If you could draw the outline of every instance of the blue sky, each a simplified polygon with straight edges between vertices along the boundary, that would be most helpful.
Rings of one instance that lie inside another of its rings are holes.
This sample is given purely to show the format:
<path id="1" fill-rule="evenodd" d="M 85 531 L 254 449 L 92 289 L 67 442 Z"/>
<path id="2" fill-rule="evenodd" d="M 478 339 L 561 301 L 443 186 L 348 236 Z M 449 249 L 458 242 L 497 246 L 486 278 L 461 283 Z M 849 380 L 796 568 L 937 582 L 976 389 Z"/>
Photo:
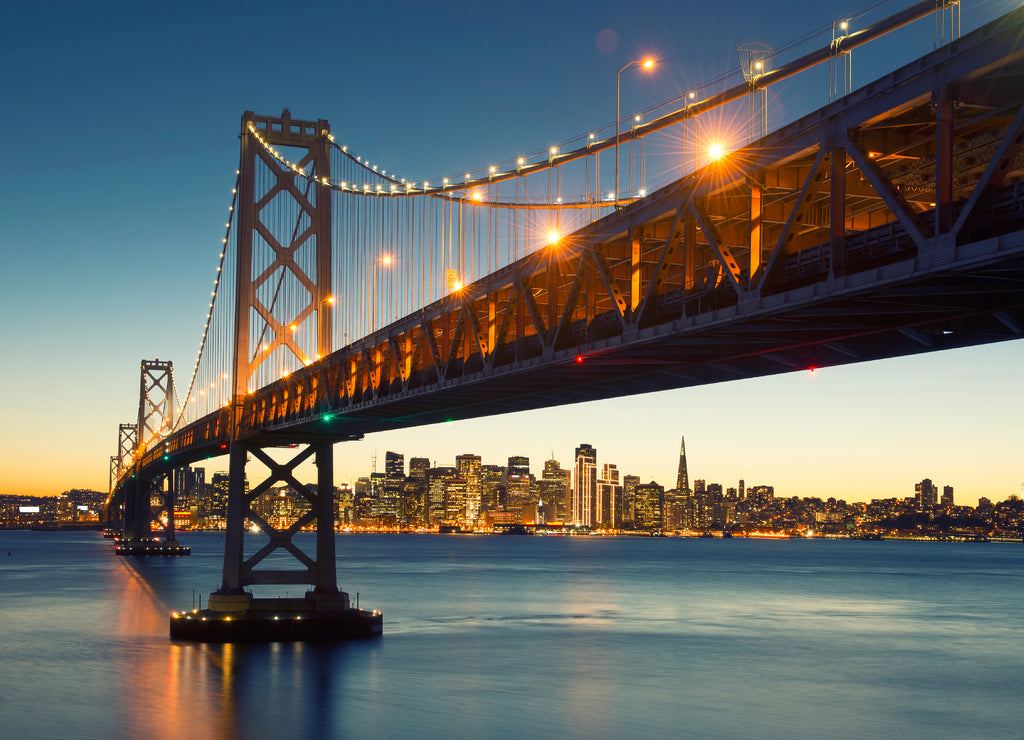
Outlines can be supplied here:
<path id="1" fill-rule="evenodd" d="M 393 170 L 421 179 L 480 167 L 522 151 L 533 151 L 613 121 L 615 72 L 626 61 L 649 53 L 660 60 L 656 74 L 624 78 L 623 110 L 647 108 L 737 64 L 736 43 L 756 38 L 782 45 L 864 6 L 840 2 L 766 4 L 735 0 L 714 4 L 594 2 L 492 4 L 385 2 L 124 3 L 9 1 L 4 5 L 5 42 L 0 48 L 3 141 L 0 151 L 0 290 L 3 400 L 0 404 L 0 493 L 52 494 L 75 486 L 105 489 L 118 423 L 135 419 L 140 359 L 172 359 L 181 377 L 193 366 L 237 163 L 239 118 L 245 110 L 329 119 L 338 141 Z M 337 447 L 338 479 L 366 474 L 371 453 L 393 449 L 446 462 L 466 451 L 498 464 L 509 454 L 529 454 L 536 469 L 552 453 L 566 465 L 579 441 L 588 441 L 623 471 L 671 485 L 680 434 L 686 434 L 692 478 L 774 484 L 779 495 L 837 495 L 852 499 L 911 494 L 922 476 L 956 487 L 959 502 L 1019 493 L 1024 474 L 1020 467 L 1022 342 L 680 391 L 382 435 Z M 928 21 L 856 54 L 856 86 L 931 48 L 933 23 Z M 772 93 L 772 125 L 778 125 L 824 102 L 825 72 L 789 81 Z M 965 31 L 1019 3 L 991 0 L 963 6 Z M 864 20 L 878 20 L 910 3 L 890 2 Z M 614 49 L 598 48 L 597 35 L 610 29 L 618 39 Z"/>

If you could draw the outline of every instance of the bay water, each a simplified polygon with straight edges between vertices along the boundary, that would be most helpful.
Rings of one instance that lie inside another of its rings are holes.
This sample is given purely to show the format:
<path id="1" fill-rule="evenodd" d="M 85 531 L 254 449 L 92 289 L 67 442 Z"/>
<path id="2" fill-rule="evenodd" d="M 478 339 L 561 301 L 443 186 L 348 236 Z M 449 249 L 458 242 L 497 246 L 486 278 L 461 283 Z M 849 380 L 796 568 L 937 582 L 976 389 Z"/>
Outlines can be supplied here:
<path id="1" fill-rule="evenodd" d="M 380 639 L 334 644 L 203 645 L 169 640 L 169 613 L 203 603 L 221 581 L 224 539 L 218 533 L 181 533 L 194 554 L 180 558 L 117 557 L 97 532 L 0 531 L 0 736 L 11 738 L 642 738 L 662 736 L 704 738 L 1024 738 L 1024 546 L 1007 544 L 842 541 L 381 534 L 344 534 L 337 537 L 339 583 L 363 608 L 384 610 L 384 635 Z M 302 586 L 282 587 L 270 595 L 300 595 Z"/>

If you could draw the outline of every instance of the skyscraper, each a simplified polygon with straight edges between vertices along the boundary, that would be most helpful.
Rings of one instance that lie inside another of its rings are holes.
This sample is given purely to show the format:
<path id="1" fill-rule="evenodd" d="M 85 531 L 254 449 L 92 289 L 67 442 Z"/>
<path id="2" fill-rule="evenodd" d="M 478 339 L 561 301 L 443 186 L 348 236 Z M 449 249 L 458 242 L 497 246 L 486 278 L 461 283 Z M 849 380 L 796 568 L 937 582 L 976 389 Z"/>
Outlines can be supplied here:
<path id="1" fill-rule="evenodd" d="M 426 514 L 429 525 L 434 526 L 439 524 L 446 518 L 446 490 L 447 482 L 457 476 L 457 470 L 453 467 L 438 467 L 428 469 L 426 476 L 428 489 L 427 498 L 427 509 Z"/>
<path id="2" fill-rule="evenodd" d="M 375 503 L 370 486 L 370 479 L 367 477 L 359 477 L 355 483 L 353 497 L 354 519 L 361 524 L 369 524 L 372 520 L 374 513 Z"/>
<path id="3" fill-rule="evenodd" d="M 208 516 L 215 517 L 226 518 L 227 512 L 229 484 L 228 474 L 225 472 L 216 472 L 212 475 L 210 492 L 207 499 L 204 513 Z"/>
<path id="4" fill-rule="evenodd" d="M 680 444 L 680 453 L 678 465 L 677 482 L 672 499 L 673 509 L 672 513 L 678 521 L 672 523 L 679 526 L 689 528 L 694 527 L 698 517 L 697 513 L 698 505 L 694 492 L 689 485 L 688 469 L 685 451 L 685 436 L 682 436 Z"/>
<path id="5" fill-rule="evenodd" d="M 536 500 L 531 493 L 531 477 L 529 471 L 529 458 L 524 456 L 509 456 L 505 475 L 506 497 L 506 506 L 508 510 L 515 512 L 521 512 L 526 504 Z"/>
<path id="6" fill-rule="evenodd" d="M 401 511 L 402 495 L 401 489 L 404 478 L 404 454 L 387 451 L 385 457 L 385 480 L 383 492 L 379 505 L 379 510 L 382 515 L 394 516 L 397 523 L 403 523 L 405 519 L 404 512 Z"/>
<path id="7" fill-rule="evenodd" d="M 529 467 L 529 457 L 525 456 L 508 456 L 508 475 L 528 476 L 530 472 Z"/>
<path id="8" fill-rule="evenodd" d="M 488 511 L 496 511 L 499 507 L 504 508 L 506 504 L 505 490 L 505 468 L 497 465 L 481 465 L 481 512 Z"/>
<path id="9" fill-rule="evenodd" d="M 604 463 L 601 476 L 597 480 L 597 492 L 595 498 L 595 505 L 594 524 L 605 529 L 621 529 L 623 517 L 622 494 L 622 487 L 619 481 L 619 472 L 615 464 Z"/>
<path id="10" fill-rule="evenodd" d="M 681 437 L 676 489 L 682 493 L 690 491 L 689 484 L 687 464 L 685 450 L 685 436 Z"/>
<path id="11" fill-rule="evenodd" d="M 641 530 L 658 531 L 662 530 L 663 517 L 664 488 L 652 480 L 649 484 L 636 486 L 635 492 L 635 514 L 634 523 L 636 528 Z"/>
<path id="12" fill-rule="evenodd" d="M 391 507 L 385 497 L 386 473 L 372 472 L 369 478 L 369 482 L 368 495 L 372 502 L 372 517 L 375 519 L 377 524 L 396 524 L 396 519 Z"/>
<path id="13" fill-rule="evenodd" d="M 201 493 L 205 486 L 205 470 L 201 468 L 191 468 L 186 466 L 174 469 L 173 473 L 174 479 L 174 488 L 176 499 L 175 507 L 183 510 L 197 506 Z"/>
<path id="14" fill-rule="evenodd" d="M 553 458 L 545 462 L 540 490 L 541 498 L 546 504 L 553 504 L 556 508 L 558 520 L 566 521 L 566 507 L 570 483 L 570 472 L 561 468 L 559 462 Z"/>
<path id="15" fill-rule="evenodd" d="M 569 519 L 574 524 L 578 526 L 592 526 L 594 522 L 594 501 L 597 489 L 597 451 L 591 445 L 584 443 L 575 449 L 574 477 Z"/>
<path id="16" fill-rule="evenodd" d="M 465 482 L 465 489 L 464 498 L 465 508 L 462 516 L 466 523 L 475 523 L 479 517 L 482 489 L 482 463 L 480 455 L 468 454 L 456 456 L 456 466 L 459 475 Z"/>
<path id="17" fill-rule="evenodd" d="M 460 476 L 444 478 L 445 512 L 445 521 L 462 526 L 473 524 L 473 520 L 468 514 L 469 510 L 466 480 Z"/>
<path id="18" fill-rule="evenodd" d="M 627 475 L 623 477 L 623 516 L 624 522 L 633 522 L 635 513 L 635 503 L 636 487 L 641 484 L 639 476 L 633 475 Z"/>
<path id="19" fill-rule="evenodd" d="M 919 483 L 915 485 L 915 492 L 916 504 L 919 511 L 932 511 L 937 505 L 938 490 L 931 480 L 926 478 Z"/>
<path id="20" fill-rule="evenodd" d="M 420 480 L 426 480 L 427 471 L 431 468 L 429 458 L 419 457 L 414 457 L 410 459 L 409 468 L 409 477 Z"/>

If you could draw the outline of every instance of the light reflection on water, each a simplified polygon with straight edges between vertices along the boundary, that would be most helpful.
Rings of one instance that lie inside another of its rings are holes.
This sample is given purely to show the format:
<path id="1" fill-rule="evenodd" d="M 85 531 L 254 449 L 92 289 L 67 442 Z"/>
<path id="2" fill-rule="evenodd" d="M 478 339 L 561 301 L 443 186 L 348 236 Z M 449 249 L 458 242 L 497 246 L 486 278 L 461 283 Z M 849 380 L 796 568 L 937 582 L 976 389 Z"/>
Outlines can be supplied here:
<path id="1" fill-rule="evenodd" d="M 953 545 L 937 543 L 784 542 L 624 539 L 358 535 L 338 537 L 339 577 L 345 589 L 385 613 L 385 636 L 379 640 L 342 644 L 203 645 L 168 641 L 168 612 L 191 608 L 193 588 L 204 598 L 220 581 L 223 540 L 219 535 L 182 535 L 194 555 L 178 559 L 116 558 L 97 534 L 0 532 L 0 549 L 13 555 L 0 562 L 0 725 L 9 737 L 247 737 L 610 737 L 679 734 L 697 737 L 1019 737 L 1018 688 L 1023 678 L 1024 548 L 1007 545 Z"/>

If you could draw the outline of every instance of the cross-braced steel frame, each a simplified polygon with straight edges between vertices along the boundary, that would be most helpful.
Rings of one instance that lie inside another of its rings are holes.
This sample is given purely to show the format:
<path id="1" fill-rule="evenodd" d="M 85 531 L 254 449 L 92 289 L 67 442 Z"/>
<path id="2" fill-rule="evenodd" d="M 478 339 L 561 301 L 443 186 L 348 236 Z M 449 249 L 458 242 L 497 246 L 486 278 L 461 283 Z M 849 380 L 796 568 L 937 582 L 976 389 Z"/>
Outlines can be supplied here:
<path id="1" fill-rule="evenodd" d="M 138 428 L 137 424 L 129 424 L 123 423 L 119 425 L 118 436 L 118 449 L 117 460 L 118 474 L 123 475 L 125 471 L 132 463 L 138 447 Z"/>
<path id="2" fill-rule="evenodd" d="M 172 424 L 174 409 L 173 363 L 169 361 L 164 362 L 157 360 L 142 360 L 140 371 L 140 391 L 138 413 L 138 429 L 137 446 L 139 450 L 144 450 L 169 432 Z"/>

